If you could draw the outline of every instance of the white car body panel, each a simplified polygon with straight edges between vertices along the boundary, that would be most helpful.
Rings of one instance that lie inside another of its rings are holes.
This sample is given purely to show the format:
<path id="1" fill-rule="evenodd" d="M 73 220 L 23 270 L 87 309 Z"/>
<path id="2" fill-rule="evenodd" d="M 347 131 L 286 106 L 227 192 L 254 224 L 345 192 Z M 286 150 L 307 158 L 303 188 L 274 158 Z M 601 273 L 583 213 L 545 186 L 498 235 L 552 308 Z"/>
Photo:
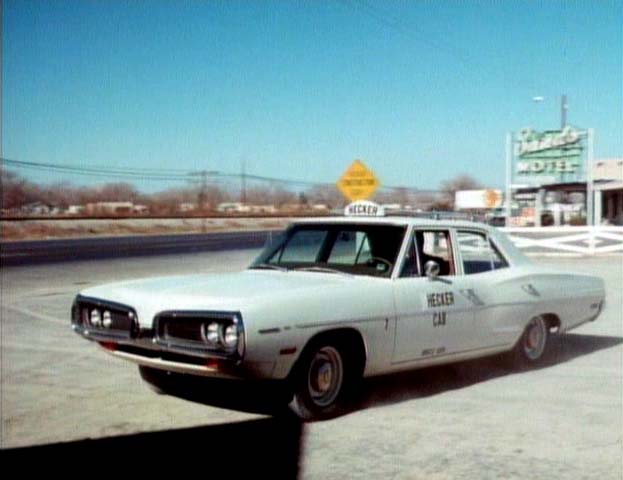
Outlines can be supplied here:
<path id="1" fill-rule="evenodd" d="M 393 217 L 373 218 L 338 217 L 303 220 L 296 224 L 333 223 L 399 225 L 406 228 L 406 234 L 391 278 L 304 271 L 250 270 L 235 273 L 164 277 L 131 281 L 89 288 L 80 293 L 82 297 L 128 305 L 136 311 L 141 332 L 153 329 L 154 318 L 163 311 L 216 311 L 239 312 L 244 326 L 244 354 L 239 361 L 240 370 L 257 378 L 280 379 L 287 377 L 300 354 L 315 335 L 339 329 L 350 329 L 360 334 L 365 350 L 365 376 L 375 375 L 472 358 L 512 349 L 522 334 L 528 322 L 536 315 L 546 315 L 565 332 L 597 317 L 603 305 L 604 285 L 600 278 L 566 272 L 552 272 L 533 264 L 498 230 L 481 224 Z M 432 228 L 450 230 L 453 236 L 458 229 L 486 233 L 510 265 L 506 268 L 470 275 L 463 275 L 459 254 L 455 247 L 456 275 L 430 280 L 426 278 L 399 278 L 399 272 L 411 233 L 415 230 Z M 238 377 L 208 365 L 185 365 L 183 361 L 149 358 L 126 351 L 110 351 L 114 355 L 147 366 L 194 375 Z M 430 308 L 426 302 L 428 293 L 452 294 L 453 304 Z M 445 325 L 432 325 L 439 311 L 446 316 Z M 142 346 L 156 349 L 143 339 Z M 88 338 L 89 333 L 76 329 Z"/>

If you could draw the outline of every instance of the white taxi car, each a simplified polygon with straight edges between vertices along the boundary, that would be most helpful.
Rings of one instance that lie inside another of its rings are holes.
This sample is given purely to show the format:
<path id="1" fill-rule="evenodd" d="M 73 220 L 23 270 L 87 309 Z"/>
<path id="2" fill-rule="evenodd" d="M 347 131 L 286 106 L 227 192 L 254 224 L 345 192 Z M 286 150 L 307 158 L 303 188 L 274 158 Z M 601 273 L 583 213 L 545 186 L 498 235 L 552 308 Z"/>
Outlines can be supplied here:
<path id="1" fill-rule="evenodd" d="M 319 218 L 296 221 L 243 272 L 162 277 L 123 282 L 86 289 L 76 297 L 72 310 L 72 327 L 81 337 L 98 342 L 109 354 L 138 364 L 143 378 L 158 387 L 158 371 L 177 376 L 220 377 L 235 380 L 280 379 L 287 389 L 290 408 L 303 420 L 328 418 L 342 411 L 360 378 L 508 352 L 519 362 L 529 365 L 542 360 L 551 333 L 565 332 L 597 318 L 604 304 L 604 282 L 597 277 L 547 269 L 531 263 L 501 232 L 490 226 L 473 222 L 378 216 L 381 208 L 366 202 L 346 208 L 353 216 Z"/>

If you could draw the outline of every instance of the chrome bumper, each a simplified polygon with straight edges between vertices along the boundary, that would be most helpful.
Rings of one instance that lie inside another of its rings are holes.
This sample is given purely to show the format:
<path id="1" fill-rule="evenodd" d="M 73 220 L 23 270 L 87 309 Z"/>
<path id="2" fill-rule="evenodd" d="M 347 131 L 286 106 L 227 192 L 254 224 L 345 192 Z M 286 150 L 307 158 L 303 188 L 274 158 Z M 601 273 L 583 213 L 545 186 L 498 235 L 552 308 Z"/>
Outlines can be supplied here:
<path id="1" fill-rule="evenodd" d="M 217 367 L 196 365 L 168 360 L 163 359 L 159 357 L 148 357 L 132 353 L 117 350 L 113 351 L 104 347 L 100 347 L 105 351 L 114 357 L 120 358 L 137 364 L 162 370 L 185 374 L 189 374 L 198 376 L 234 379 L 241 379 L 245 376 L 231 373 L 222 370 Z"/>

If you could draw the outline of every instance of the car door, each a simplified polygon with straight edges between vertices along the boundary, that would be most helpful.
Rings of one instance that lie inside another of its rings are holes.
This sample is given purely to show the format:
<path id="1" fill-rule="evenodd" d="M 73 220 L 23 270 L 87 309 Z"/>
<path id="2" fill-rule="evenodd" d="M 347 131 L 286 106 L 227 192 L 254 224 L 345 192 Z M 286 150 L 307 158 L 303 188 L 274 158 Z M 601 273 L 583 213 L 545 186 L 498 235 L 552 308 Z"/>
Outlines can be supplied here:
<path id="1" fill-rule="evenodd" d="M 396 309 L 396 333 L 392 362 L 396 364 L 410 362 L 421 362 L 468 351 L 477 347 L 477 337 L 474 331 L 474 302 L 470 295 L 472 287 L 470 279 L 461 275 L 456 263 L 452 246 L 455 238 L 450 229 L 418 229 L 413 231 L 400 275 L 394 282 L 394 293 Z M 441 264 L 440 276 L 433 280 L 428 279 L 424 274 L 425 263 L 430 260 Z"/>
<path id="2" fill-rule="evenodd" d="M 528 278 L 516 279 L 509 278 L 509 263 L 485 231 L 474 228 L 459 228 L 456 232 L 456 248 L 461 269 L 464 277 L 469 283 L 469 293 L 474 306 L 474 333 L 477 337 L 479 348 L 500 348 L 514 341 L 522 327 L 521 319 L 531 318 L 534 298 L 538 296 Z"/>

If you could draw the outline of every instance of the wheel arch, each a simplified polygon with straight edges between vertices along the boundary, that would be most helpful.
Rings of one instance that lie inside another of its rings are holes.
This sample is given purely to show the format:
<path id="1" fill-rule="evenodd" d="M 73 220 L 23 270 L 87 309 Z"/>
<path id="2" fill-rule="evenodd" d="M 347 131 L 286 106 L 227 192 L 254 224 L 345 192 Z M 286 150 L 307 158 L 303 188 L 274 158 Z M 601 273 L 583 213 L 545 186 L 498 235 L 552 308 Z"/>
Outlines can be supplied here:
<path id="1" fill-rule="evenodd" d="M 551 313 L 535 313 L 529 317 L 527 319 L 519 334 L 515 340 L 512 345 L 511 350 L 517 347 L 523 336 L 530 321 L 536 317 L 542 317 L 546 323 L 548 330 L 548 334 L 555 333 L 559 332 L 562 325 L 561 321 L 558 315 L 550 312 Z"/>
<path id="2" fill-rule="evenodd" d="M 547 325 L 550 332 L 553 330 L 556 332 L 561 328 L 561 321 L 558 315 L 554 313 L 541 313 L 536 316 L 542 316 L 545 321 Z"/>
<path id="3" fill-rule="evenodd" d="M 288 377 L 292 376 L 296 371 L 310 349 L 322 342 L 330 340 L 338 342 L 342 347 L 346 347 L 351 360 L 353 360 L 357 375 L 363 375 L 368 357 L 368 348 L 363 335 L 359 330 L 353 327 L 341 327 L 328 330 L 324 330 L 315 334 L 307 340 L 297 359 L 291 367 Z"/>

